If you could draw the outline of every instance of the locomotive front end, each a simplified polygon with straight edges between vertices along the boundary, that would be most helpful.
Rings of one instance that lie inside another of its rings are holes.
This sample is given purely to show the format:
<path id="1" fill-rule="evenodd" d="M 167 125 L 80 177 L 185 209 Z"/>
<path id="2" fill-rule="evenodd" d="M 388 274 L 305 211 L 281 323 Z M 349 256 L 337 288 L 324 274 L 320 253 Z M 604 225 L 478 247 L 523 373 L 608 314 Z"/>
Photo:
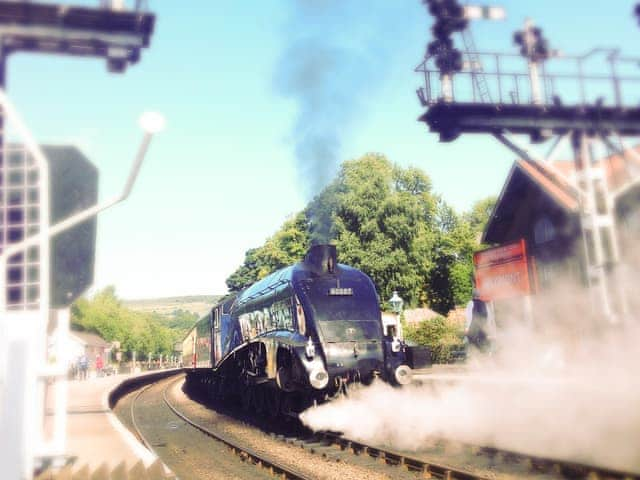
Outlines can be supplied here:
<path id="1" fill-rule="evenodd" d="M 391 339 L 384 337 L 378 300 L 375 288 L 370 278 L 357 269 L 335 263 L 335 246 L 319 245 L 312 248 L 304 260 L 310 273 L 302 283 L 301 295 L 309 313 L 306 321 L 309 332 L 313 331 L 317 339 L 313 341 L 311 334 L 306 346 L 304 363 L 308 373 L 310 385 L 317 390 L 327 390 L 331 393 L 341 389 L 348 383 L 357 382 L 367 383 L 377 376 L 403 384 L 410 380 L 411 371 L 405 364 L 402 351 L 392 352 Z"/>

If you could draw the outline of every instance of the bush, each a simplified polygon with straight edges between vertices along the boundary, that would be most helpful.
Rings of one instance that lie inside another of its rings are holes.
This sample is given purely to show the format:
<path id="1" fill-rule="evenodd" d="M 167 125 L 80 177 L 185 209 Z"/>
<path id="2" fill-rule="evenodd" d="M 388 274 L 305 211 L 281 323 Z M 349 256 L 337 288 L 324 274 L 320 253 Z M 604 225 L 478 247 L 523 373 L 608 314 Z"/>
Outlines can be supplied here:
<path id="1" fill-rule="evenodd" d="M 405 329 L 405 340 L 421 345 L 429 347 L 432 353 L 432 359 L 433 363 L 450 363 L 455 360 L 453 353 L 464 347 L 462 342 L 463 332 L 460 326 L 442 316 L 437 316 L 432 319 L 423 321 L 417 326 L 407 326 Z"/>

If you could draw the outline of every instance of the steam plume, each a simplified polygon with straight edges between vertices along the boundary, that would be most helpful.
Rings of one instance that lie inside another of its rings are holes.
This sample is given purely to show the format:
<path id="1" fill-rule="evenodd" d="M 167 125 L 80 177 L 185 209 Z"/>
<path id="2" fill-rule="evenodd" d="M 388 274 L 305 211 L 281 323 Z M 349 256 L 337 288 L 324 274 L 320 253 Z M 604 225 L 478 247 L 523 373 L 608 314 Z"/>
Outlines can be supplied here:
<path id="1" fill-rule="evenodd" d="M 279 61 L 275 80 L 276 90 L 282 95 L 295 101 L 298 110 L 291 134 L 300 182 L 309 200 L 331 181 L 336 172 L 344 140 L 350 133 L 358 116 L 363 114 L 367 103 L 377 104 L 370 96 L 385 77 L 394 47 L 402 44 L 401 25 L 402 11 L 407 9 L 396 2 L 374 0 L 363 3 L 358 0 L 291 0 L 291 13 L 285 36 L 290 40 Z M 317 215 L 311 209 L 311 220 L 320 236 L 328 236 L 327 216 Z"/>
<path id="2" fill-rule="evenodd" d="M 585 291 L 568 282 L 559 282 L 556 293 L 536 298 L 540 314 L 537 325 L 528 325 L 515 309 L 504 316 L 499 349 L 491 357 L 475 357 L 468 363 L 464 381 L 454 380 L 452 375 L 435 375 L 421 386 L 397 389 L 381 383 L 354 391 L 351 396 L 304 412 L 301 419 L 312 429 L 342 431 L 349 437 L 402 450 L 420 451 L 441 437 L 483 446 L 491 446 L 554 458 L 560 458 L 640 472 L 640 380 L 635 367 L 640 364 L 640 326 L 635 318 L 620 326 L 612 326 L 601 318 L 590 317 L 586 312 L 590 304 Z"/>

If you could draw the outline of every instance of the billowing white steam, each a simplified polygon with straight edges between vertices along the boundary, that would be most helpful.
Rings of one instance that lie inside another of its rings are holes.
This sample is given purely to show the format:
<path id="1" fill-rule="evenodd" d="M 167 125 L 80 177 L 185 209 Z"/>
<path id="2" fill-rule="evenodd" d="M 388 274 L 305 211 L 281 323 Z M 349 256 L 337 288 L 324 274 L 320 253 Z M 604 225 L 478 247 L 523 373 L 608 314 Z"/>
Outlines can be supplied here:
<path id="1" fill-rule="evenodd" d="M 502 330 L 500 350 L 492 356 L 471 359 L 462 380 L 452 375 L 434 375 L 422 385 L 399 389 L 380 383 L 353 390 L 349 397 L 308 410 L 302 414 L 302 421 L 314 430 L 342 431 L 348 437 L 401 450 L 419 451 L 442 437 L 477 445 L 498 447 L 543 456 L 568 459 L 640 472 L 640 326 L 631 321 L 624 327 L 613 327 L 604 323 L 594 329 L 591 321 L 604 322 L 603 318 L 587 321 L 577 307 L 568 316 L 562 307 L 568 302 L 550 302 L 549 315 L 539 320 L 537 325 L 525 327 L 523 321 L 511 322 L 512 327 Z"/>

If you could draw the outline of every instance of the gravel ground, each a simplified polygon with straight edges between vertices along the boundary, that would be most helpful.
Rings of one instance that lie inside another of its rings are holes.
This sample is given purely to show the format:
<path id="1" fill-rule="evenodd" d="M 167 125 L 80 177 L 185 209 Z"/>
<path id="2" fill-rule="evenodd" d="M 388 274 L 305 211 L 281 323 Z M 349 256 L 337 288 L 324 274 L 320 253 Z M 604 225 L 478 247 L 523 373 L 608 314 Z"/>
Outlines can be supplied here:
<path id="1" fill-rule="evenodd" d="M 365 455 L 355 456 L 340 451 L 338 447 L 328 453 L 326 458 L 277 439 L 273 433 L 274 429 L 249 419 L 247 424 L 240 415 L 230 414 L 223 408 L 221 412 L 190 399 L 182 390 L 183 381 L 174 382 L 168 393 L 169 401 L 181 412 L 203 426 L 219 432 L 259 453 L 265 453 L 271 459 L 293 467 L 312 478 L 348 480 L 353 479 L 416 479 L 418 475 L 393 466 L 388 466 Z M 181 479 L 212 479 L 273 478 L 256 466 L 242 462 L 224 446 L 190 426 L 176 416 L 163 404 L 162 392 L 167 382 L 161 382 L 142 394 L 136 407 L 136 417 L 138 424 L 154 450 Z M 527 465 L 497 456 L 491 457 L 467 446 L 433 441 L 433 445 L 426 445 L 418 452 L 397 452 L 435 464 L 453 466 L 494 479 L 510 479 L 533 478 L 540 480 L 563 478 L 559 475 L 530 472 Z M 115 410 L 122 422 L 131 429 L 129 410 L 132 394 L 119 401 Z M 379 445 L 378 447 L 394 450 L 393 446 Z"/>
<path id="2" fill-rule="evenodd" d="M 416 475 L 404 471 L 396 467 L 382 465 L 368 458 L 345 455 L 349 462 L 331 460 L 309 452 L 299 447 L 285 443 L 258 429 L 193 401 L 183 393 L 181 382 L 177 382 L 171 389 L 169 398 L 176 408 L 190 418 L 204 426 L 221 432 L 235 439 L 256 451 L 268 454 L 270 458 L 294 467 L 298 470 L 314 478 L 322 480 L 340 480 L 363 479 L 372 480 L 395 479 L 416 479 Z M 341 451 L 336 447 L 336 453 Z"/>
<path id="3" fill-rule="evenodd" d="M 493 479 L 531 479 L 542 480 L 564 478 L 561 475 L 530 471 L 527 465 L 497 456 L 491 457 L 468 446 L 449 442 L 435 442 L 430 445 L 423 445 L 418 451 L 412 452 L 401 451 L 392 445 L 370 445 L 384 449 L 388 449 L 430 463 L 461 469 Z M 286 459 L 291 453 L 291 446 L 275 440 L 265 433 L 254 427 L 249 427 L 241 421 L 224 414 L 219 413 L 210 407 L 198 403 L 187 397 L 181 389 L 181 384 L 176 384 L 171 393 L 177 406 L 191 418 L 198 419 L 205 425 L 213 425 L 258 450 L 274 452 Z M 403 471 L 397 467 L 390 466 L 386 467 L 367 456 L 344 455 L 345 462 L 337 463 L 326 460 L 298 448 L 294 452 L 296 465 L 306 465 L 312 462 L 319 467 L 313 474 L 322 473 L 318 478 L 349 478 L 347 468 L 350 464 L 361 469 L 364 473 L 355 472 L 355 478 L 366 478 L 357 476 L 364 474 L 367 478 L 418 478 L 416 474 Z M 376 477 L 374 472 L 381 469 L 389 471 Z M 267 431 L 273 431 L 273 426 L 261 425 Z"/>
<path id="4" fill-rule="evenodd" d="M 137 424 L 154 451 L 181 480 L 203 480 L 216 479 L 226 480 L 259 479 L 274 479 L 271 475 L 255 466 L 244 462 L 237 456 L 232 454 L 227 447 L 205 435 L 175 416 L 164 404 L 162 394 L 167 382 L 159 382 L 141 395 L 136 404 L 135 412 Z M 115 407 L 115 412 L 123 423 L 131 430 L 130 406 L 135 392 L 121 399 Z"/>
<path id="5" fill-rule="evenodd" d="M 433 445 L 425 445 L 418 452 L 398 452 L 433 464 L 450 465 L 490 478 L 501 479 L 534 479 L 539 480 L 565 478 L 561 476 L 531 472 L 527 465 L 517 462 L 512 462 L 499 456 L 490 457 L 483 453 L 477 453 L 476 449 L 458 444 L 439 442 L 434 442 Z"/>

